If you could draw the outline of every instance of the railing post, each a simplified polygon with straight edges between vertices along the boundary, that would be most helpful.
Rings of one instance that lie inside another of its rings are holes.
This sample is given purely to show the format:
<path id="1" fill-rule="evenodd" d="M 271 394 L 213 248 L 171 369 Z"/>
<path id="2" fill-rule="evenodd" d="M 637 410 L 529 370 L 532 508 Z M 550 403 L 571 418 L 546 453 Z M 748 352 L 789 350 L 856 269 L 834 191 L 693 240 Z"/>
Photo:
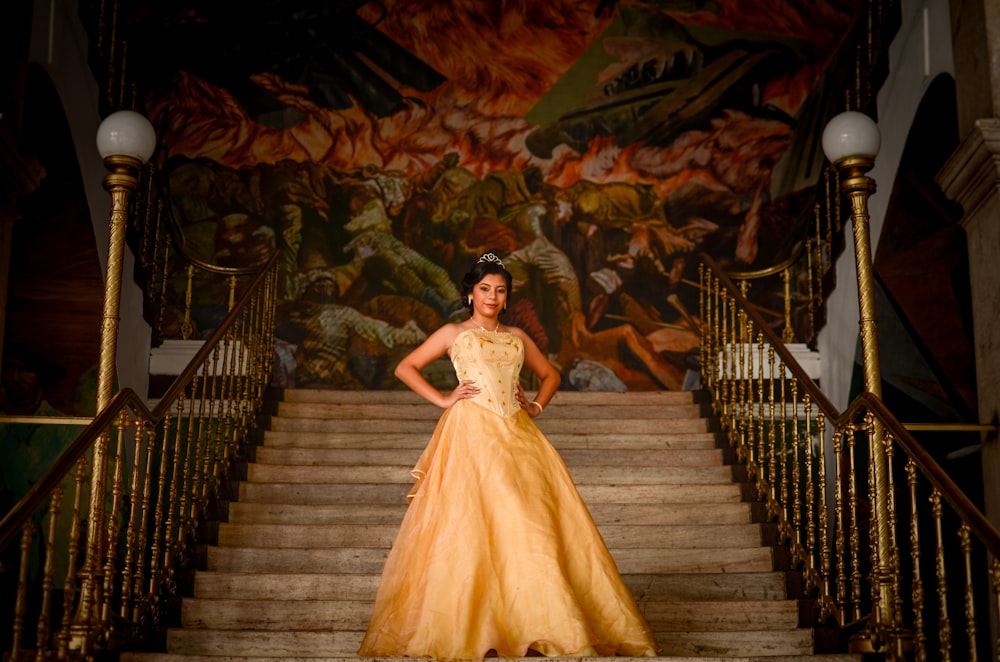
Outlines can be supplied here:
<path id="1" fill-rule="evenodd" d="M 873 267 L 872 263 L 868 199 L 876 190 L 876 182 L 865 174 L 873 167 L 880 141 L 878 130 L 873 121 L 862 113 L 850 111 L 834 117 L 824 130 L 823 145 L 829 159 L 835 164 L 840 176 L 839 189 L 850 201 L 858 289 L 864 382 L 865 390 L 880 399 L 882 395 Z M 884 652 L 892 659 L 900 659 L 911 638 L 900 629 L 901 615 L 895 613 L 898 593 L 898 571 L 894 566 L 889 499 L 890 469 L 883 427 L 875 416 L 870 437 L 874 494 L 869 495 L 876 523 L 872 543 L 877 548 L 873 560 L 872 576 L 874 609 L 867 629 L 853 637 L 852 646 L 859 652 Z"/>
<path id="2" fill-rule="evenodd" d="M 98 367 L 96 413 L 100 414 L 113 398 L 125 237 L 130 198 L 138 185 L 138 173 L 155 149 L 155 134 L 149 121 L 140 114 L 128 110 L 112 113 L 100 125 L 97 136 L 98 149 L 109 172 L 102 183 L 111 196 L 109 247 L 107 259 L 99 362 Z M 109 435 L 106 431 L 96 442 L 93 448 L 85 560 L 81 575 L 81 591 L 79 607 L 74 620 L 72 648 L 87 654 L 87 643 L 95 623 L 100 618 L 100 578 L 103 563 L 102 544 L 107 536 L 104 524 Z"/>

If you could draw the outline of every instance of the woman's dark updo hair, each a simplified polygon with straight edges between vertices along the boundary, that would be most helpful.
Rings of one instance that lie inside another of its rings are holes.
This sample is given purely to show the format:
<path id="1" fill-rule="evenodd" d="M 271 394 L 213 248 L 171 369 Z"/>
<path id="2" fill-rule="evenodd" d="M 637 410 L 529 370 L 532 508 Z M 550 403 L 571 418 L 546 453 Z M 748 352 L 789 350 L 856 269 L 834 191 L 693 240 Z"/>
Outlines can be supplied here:
<path id="1" fill-rule="evenodd" d="M 461 288 L 462 303 L 468 310 L 472 308 L 470 295 L 473 289 L 486 275 L 499 274 L 503 276 L 506 282 L 508 295 L 512 292 L 512 276 L 501 263 L 499 253 L 495 251 L 487 251 L 471 268 L 462 279 Z"/>

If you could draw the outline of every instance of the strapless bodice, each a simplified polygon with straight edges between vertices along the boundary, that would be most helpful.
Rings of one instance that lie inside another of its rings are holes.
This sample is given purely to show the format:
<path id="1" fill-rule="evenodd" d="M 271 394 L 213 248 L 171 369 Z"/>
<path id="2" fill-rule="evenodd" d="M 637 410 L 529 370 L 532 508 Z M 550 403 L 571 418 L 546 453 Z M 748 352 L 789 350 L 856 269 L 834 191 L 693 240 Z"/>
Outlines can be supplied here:
<path id="1" fill-rule="evenodd" d="M 506 418 L 514 415 L 521 409 L 515 397 L 515 392 L 524 358 L 524 349 L 521 340 L 511 333 L 478 329 L 469 329 L 461 332 L 456 338 L 451 351 L 451 360 L 459 380 L 473 380 L 480 390 L 472 401 Z"/>

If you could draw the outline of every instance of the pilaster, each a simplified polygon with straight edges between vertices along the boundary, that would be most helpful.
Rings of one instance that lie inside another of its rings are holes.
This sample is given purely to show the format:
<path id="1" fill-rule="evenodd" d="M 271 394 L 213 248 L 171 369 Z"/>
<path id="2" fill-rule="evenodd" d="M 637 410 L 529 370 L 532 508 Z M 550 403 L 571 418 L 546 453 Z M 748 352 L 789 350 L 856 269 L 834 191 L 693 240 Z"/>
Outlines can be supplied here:
<path id="1" fill-rule="evenodd" d="M 1000 241 L 1000 117 L 975 120 L 973 129 L 939 172 L 937 180 L 945 194 L 962 206 L 964 213 L 961 223 L 967 236 L 974 332 L 976 373 L 980 422 L 996 424 L 1000 418 L 1000 326 L 996 322 L 1000 317 Z M 1000 443 L 995 432 L 984 435 L 982 451 L 986 514 L 996 527 L 1000 529 Z"/>

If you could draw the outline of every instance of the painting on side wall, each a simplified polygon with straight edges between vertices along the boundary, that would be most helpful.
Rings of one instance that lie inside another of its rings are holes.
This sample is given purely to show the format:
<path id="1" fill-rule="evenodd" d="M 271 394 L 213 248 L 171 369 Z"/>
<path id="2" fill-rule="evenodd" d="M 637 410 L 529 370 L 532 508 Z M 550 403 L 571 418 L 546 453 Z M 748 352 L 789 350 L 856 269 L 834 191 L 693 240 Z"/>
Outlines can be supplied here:
<path id="1" fill-rule="evenodd" d="M 760 268 L 779 260 L 812 206 L 804 193 L 815 183 L 819 149 L 806 153 L 795 144 L 816 139 L 815 118 L 827 67 L 857 15 L 857 1 L 685 0 L 484 3 L 476 0 L 430 3 L 420 0 L 205 3 L 171 0 L 132 18 L 132 44 L 151 85 L 145 108 L 161 140 L 160 164 L 174 221 L 197 258 L 231 266 L 260 265 L 278 248 L 283 255 L 275 385 L 360 389 L 398 389 L 392 366 L 439 324 L 464 319 L 458 283 L 484 251 L 498 252 L 514 277 L 514 293 L 503 323 L 524 328 L 562 373 L 564 389 L 608 391 L 682 389 L 696 368 L 699 340 L 697 255 L 704 251 L 728 268 Z M 199 331 L 208 333 L 220 317 L 207 292 L 196 303 Z M 450 370 L 431 367 L 430 379 L 446 387 Z"/>

